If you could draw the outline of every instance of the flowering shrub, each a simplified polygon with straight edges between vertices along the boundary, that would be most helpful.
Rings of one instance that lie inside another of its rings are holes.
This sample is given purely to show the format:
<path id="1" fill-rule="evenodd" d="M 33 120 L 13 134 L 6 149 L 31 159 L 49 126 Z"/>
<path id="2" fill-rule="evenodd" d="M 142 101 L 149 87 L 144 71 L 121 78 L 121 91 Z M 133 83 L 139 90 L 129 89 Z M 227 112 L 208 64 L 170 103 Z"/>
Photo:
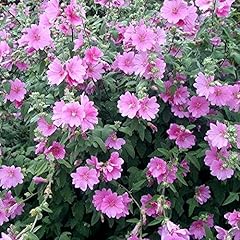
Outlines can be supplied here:
<path id="1" fill-rule="evenodd" d="M 232 0 L 166 0 L 162 1 L 146 0 L 67 0 L 21 1 L 0 2 L 0 165 L 0 223 L 2 240 L 52 239 L 67 240 L 92 239 L 167 240 L 214 239 L 240 239 L 239 181 L 240 159 L 240 59 L 239 2 Z"/>

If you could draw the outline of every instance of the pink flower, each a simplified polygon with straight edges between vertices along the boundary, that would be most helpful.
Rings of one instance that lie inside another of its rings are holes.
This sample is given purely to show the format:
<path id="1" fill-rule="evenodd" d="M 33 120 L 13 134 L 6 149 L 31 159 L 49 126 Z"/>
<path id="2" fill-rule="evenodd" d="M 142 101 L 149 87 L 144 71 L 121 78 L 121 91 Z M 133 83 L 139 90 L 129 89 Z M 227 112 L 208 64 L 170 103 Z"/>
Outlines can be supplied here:
<path id="1" fill-rule="evenodd" d="M 193 135 L 191 131 L 182 126 L 180 126 L 176 124 L 171 124 L 169 130 L 168 128 L 167 132 L 169 136 L 169 139 L 174 140 L 176 140 L 176 144 L 177 144 L 179 148 L 187 149 L 190 148 L 195 145 L 195 141 L 196 137 Z"/>
<path id="2" fill-rule="evenodd" d="M 139 74 L 140 76 L 144 75 L 144 74 L 147 70 L 149 64 L 148 59 L 148 54 L 146 52 L 142 52 L 140 53 L 135 55 L 134 62 L 134 71 L 137 76 Z"/>
<path id="3" fill-rule="evenodd" d="M 101 207 L 101 211 L 106 214 L 109 218 L 114 218 L 124 210 L 124 205 L 121 198 L 115 193 L 111 193 L 111 194 L 104 197 L 102 201 L 103 201 Z"/>
<path id="4" fill-rule="evenodd" d="M 1 235 L 1 236 L 0 240 L 15 240 L 15 237 L 12 237 L 10 234 L 8 235 L 2 232 Z M 1 225 L 1 224 L 0 223 L 0 225 Z"/>
<path id="5" fill-rule="evenodd" d="M 48 79 L 50 84 L 52 85 L 54 84 L 58 85 L 64 80 L 67 75 L 67 73 L 64 68 L 64 65 L 61 64 L 60 60 L 56 58 L 49 66 L 49 70 L 47 72 Z"/>
<path id="6" fill-rule="evenodd" d="M 48 183 L 48 180 L 44 178 L 36 176 L 34 177 L 32 178 L 34 179 L 32 179 L 35 184 Z"/>
<path id="7" fill-rule="evenodd" d="M 231 96 L 229 96 L 229 100 L 227 101 L 227 105 L 228 105 L 230 110 L 233 111 L 238 112 L 240 109 L 240 85 L 238 84 L 236 84 L 232 86 L 228 86 L 231 93 Z"/>
<path id="8" fill-rule="evenodd" d="M 210 9 L 214 2 L 214 0 L 196 0 L 195 2 L 197 6 L 198 6 L 200 10 L 205 11 Z"/>
<path id="9" fill-rule="evenodd" d="M 210 94 L 214 92 L 214 88 L 211 86 L 211 82 L 212 84 L 214 80 L 214 76 L 207 76 L 200 72 L 195 80 L 195 83 L 193 85 L 196 89 L 196 91 L 199 96 L 203 96 L 207 98 L 208 100 L 209 94 Z"/>
<path id="10" fill-rule="evenodd" d="M 115 180 L 121 177 L 122 167 L 122 163 L 123 165 L 124 161 L 123 159 L 119 157 L 119 153 L 117 152 L 112 152 L 110 158 L 107 162 L 105 166 L 103 168 L 103 174 L 104 178 L 106 181 L 110 181 L 114 179 Z"/>
<path id="11" fill-rule="evenodd" d="M 21 102 L 24 98 L 24 97 L 27 92 L 25 88 L 25 83 L 21 81 L 18 79 L 17 79 L 14 81 L 10 80 L 11 88 L 10 87 L 10 92 L 6 95 L 6 99 L 12 101 L 10 102 L 18 101 L 16 102 Z"/>
<path id="12" fill-rule="evenodd" d="M 213 93 L 210 93 L 208 99 L 212 105 L 221 106 L 226 106 L 228 101 L 229 101 L 229 96 L 231 96 L 231 89 L 227 86 L 215 86 L 214 89 Z"/>
<path id="13" fill-rule="evenodd" d="M 224 124 L 217 121 L 217 123 L 216 124 L 210 123 L 210 130 L 207 131 L 206 135 L 208 140 L 213 147 L 215 147 L 219 148 L 219 149 L 223 147 L 227 147 L 229 143 L 227 137 L 226 139 L 227 130 L 227 126 Z"/>
<path id="14" fill-rule="evenodd" d="M 4 222 L 8 222 L 9 220 L 8 215 L 7 217 L 7 212 L 4 205 L 3 204 L 1 199 L 0 201 L 0 226 L 2 226 Z"/>
<path id="15" fill-rule="evenodd" d="M 21 184 L 23 183 L 23 179 L 24 177 L 21 171 L 21 168 L 19 167 L 12 166 L 8 166 L 3 165 L 0 169 L 0 186 L 4 189 L 8 189 L 14 187 L 15 187 L 19 184 Z"/>
<path id="16" fill-rule="evenodd" d="M 78 4 L 77 5 L 76 0 L 71 0 L 70 5 L 69 5 L 66 7 L 64 12 L 65 12 L 67 19 L 69 22 L 71 24 L 75 26 L 82 25 L 84 21 L 85 17 L 85 12 L 83 8 Z"/>
<path id="17" fill-rule="evenodd" d="M 40 50 L 42 50 L 47 46 L 51 45 L 52 44 L 52 40 L 50 34 L 50 30 L 44 26 L 40 25 L 33 24 L 31 27 L 26 30 L 26 34 L 24 37 L 25 42 L 28 44 L 28 47 L 32 48 L 36 50 L 42 49 Z"/>
<path id="18" fill-rule="evenodd" d="M 150 98 L 149 97 L 145 97 L 139 101 L 140 106 L 138 111 L 138 115 L 142 118 L 146 120 L 150 121 L 155 118 L 160 106 L 159 105 L 157 102 L 157 98 L 155 96 Z"/>
<path id="19" fill-rule="evenodd" d="M 59 102 L 55 102 L 55 104 L 53 108 L 53 117 L 52 115 L 53 124 L 58 127 L 62 125 L 63 123 L 64 125 L 65 120 L 63 118 L 63 110 L 65 105 L 64 101 L 57 101 Z"/>
<path id="20" fill-rule="evenodd" d="M 178 170 L 178 168 L 174 165 L 170 165 L 170 163 L 168 167 L 167 165 L 167 168 L 166 173 L 158 176 L 157 179 L 158 184 L 162 183 L 163 182 L 169 183 L 171 184 L 177 179 L 177 175 L 176 174 Z"/>
<path id="21" fill-rule="evenodd" d="M 49 19 L 54 20 L 52 19 L 56 19 L 56 17 L 60 14 L 59 1 L 60 0 L 51 0 L 47 2 L 47 4 L 46 8 L 44 12 L 45 12 Z"/>
<path id="22" fill-rule="evenodd" d="M 120 96 L 120 101 L 119 99 L 118 104 L 117 106 L 119 110 L 119 111 L 124 118 L 126 116 L 132 119 L 135 117 L 140 107 L 139 101 L 135 95 L 133 94 L 135 93 L 126 92 L 125 94 Z"/>
<path id="23" fill-rule="evenodd" d="M 177 105 L 181 105 L 186 103 L 188 102 L 189 92 L 187 87 L 184 87 L 182 86 L 178 88 L 175 92 L 173 98 L 173 103 Z"/>
<path id="24" fill-rule="evenodd" d="M 198 118 L 204 116 L 208 114 L 210 109 L 209 108 L 209 104 L 207 100 L 203 97 L 194 96 L 190 99 L 189 104 L 188 110 L 192 115 L 193 117 Z"/>
<path id="25" fill-rule="evenodd" d="M 90 48 L 85 51 L 85 55 L 84 59 L 87 63 L 96 64 L 100 59 L 103 55 L 103 52 L 97 47 L 92 47 Z"/>
<path id="26" fill-rule="evenodd" d="M 86 79 L 91 78 L 95 81 L 102 79 L 102 75 L 105 71 L 104 69 L 104 65 L 101 63 L 97 64 L 87 64 L 86 75 Z"/>
<path id="27" fill-rule="evenodd" d="M 71 127 L 77 126 L 75 127 L 77 127 L 81 125 L 84 117 L 85 117 L 84 107 L 77 102 L 66 103 L 62 110 L 62 117 L 63 121 Z"/>
<path id="28" fill-rule="evenodd" d="M 228 222 L 232 227 L 239 226 L 240 222 L 240 211 L 233 210 L 235 211 L 227 213 L 224 215 L 224 218 L 228 220 Z"/>
<path id="29" fill-rule="evenodd" d="M 150 159 L 150 162 L 149 162 L 147 167 L 149 172 L 152 176 L 156 178 L 160 176 L 161 175 L 165 174 L 167 170 L 167 166 L 166 162 L 162 159 L 157 157 L 154 157 Z"/>
<path id="30" fill-rule="evenodd" d="M 161 9 L 161 16 L 165 19 L 170 23 L 176 24 L 179 20 L 183 19 L 187 16 L 188 12 L 187 5 L 185 1 L 181 0 L 165 0 Z"/>
<path id="31" fill-rule="evenodd" d="M 190 240 L 190 234 L 188 230 L 186 229 L 180 229 L 180 227 L 169 220 L 161 227 L 160 227 L 158 232 L 161 237 L 161 240 Z"/>
<path id="32" fill-rule="evenodd" d="M 220 17 L 224 18 L 225 17 L 229 16 L 231 8 L 232 3 L 236 0 L 221 0 L 223 1 L 218 1 L 218 3 L 215 10 L 217 16 Z"/>
<path id="33" fill-rule="evenodd" d="M 65 155 L 65 150 L 63 145 L 62 145 L 58 142 L 54 141 L 50 147 L 46 149 L 44 153 L 47 155 L 52 154 L 54 158 L 59 159 L 64 159 Z"/>
<path id="34" fill-rule="evenodd" d="M 68 78 L 67 80 L 70 85 L 76 85 L 84 82 L 84 80 L 83 78 L 86 73 L 86 68 L 83 64 L 81 58 L 77 56 L 74 56 L 73 58 L 69 60 L 66 64 L 66 69 Z"/>
<path id="35" fill-rule="evenodd" d="M 2 58 L 10 53 L 11 49 L 7 43 L 6 41 L 0 41 L 0 63 L 2 60 Z"/>
<path id="36" fill-rule="evenodd" d="M 84 112 L 83 117 L 81 121 L 81 128 L 83 132 L 87 131 L 88 129 L 92 130 L 94 129 L 94 125 L 98 123 L 98 117 L 97 119 L 98 114 L 98 110 L 94 107 L 94 102 L 89 100 L 89 99 L 86 95 L 82 94 L 81 97 L 81 106 Z"/>
<path id="37" fill-rule="evenodd" d="M 126 217 L 129 213 L 129 206 L 132 201 L 133 200 L 129 197 L 128 193 L 125 193 L 119 196 L 121 199 L 124 206 L 123 211 L 120 213 L 116 215 L 116 219 L 118 219 L 122 217 Z"/>
<path id="38" fill-rule="evenodd" d="M 132 43 L 136 48 L 139 51 L 146 51 L 151 49 L 155 43 L 155 33 L 149 28 L 147 28 L 145 24 L 141 24 L 140 26 L 135 27 L 135 32 L 132 36 Z"/>
<path id="39" fill-rule="evenodd" d="M 93 204 L 97 211 L 101 211 L 103 203 L 103 199 L 107 196 L 111 195 L 112 193 L 113 192 L 109 189 L 102 188 L 104 189 L 100 190 L 96 190 L 94 195 L 93 198 Z"/>
<path id="40" fill-rule="evenodd" d="M 38 125 L 38 129 L 41 134 L 46 137 L 48 137 L 52 135 L 56 130 L 57 129 L 56 126 L 52 125 L 54 124 L 49 124 L 43 117 L 39 119 L 37 123 Z"/>
<path id="41" fill-rule="evenodd" d="M 116 61 L 117 59 L 117 64 L 118 68 L 124 72 L 125 73 L 131 75 L 134 71 L 135 67 L 134 63 L 134 59 L 135 57 L 134 52 L 125 52 L 121 55 L 118 55 Z"/>
<path id="42" fill-rule="evenodd" d="M 127 142 L 122 138 L 118 138 L 116 134 L 116 132 L 114 132 L 110 134 L 108 138 L 107 138 L 105 142 L 105 146 L 108 148 L 114 148 L 116 150 L 120 150 L 122 148 L 122 144 L 123 145 Z"/>
<path id="43" fill-rule="evenodd" d="M 190 234 L 193 236 L 194 236 L 195 239 L 201 239 L 206 235 L 205 230 L 205 225 L 206 223 L 202 220 L 196 220 L 198 221 L 194 221 L 191 225 L 189 229 Z"/>
<path id="44" fill-rule="evenodd" d="M 99 180 L 97 176 L 97 171 L 94 169 L 89 169 L 91 168 L 84 166 L 86 167 L 79 167 L 76 169 L 76 173 L 72 173 L 71 176 L 73 180 L 72 179 L 72 184 L 73 184 L 75 188 L 79 188 L 83 191 L 86 191 L 88 186 L 92 191 L 94 185 L 99 183 Z"/>
<path id="45" fill-rule="evenodd" d="M 171 111 L 173 112 L 174 116 L 177 116 L 179 118 L 185 118 L 183 117 L 189 118 L 190 114 L 187 109 L 188 107 L 188 103 L 184 103 L 186 104 L 179 105 L 171 104 Z"/>
<path id="46" fill-rule="evenodd" d="M 214 227 L 217 232 L 216 238 L 220 240 L 226 240 L 228 235 L 228 231 L 218 226 L 214 226 Z"/>
<path id="47" fill-rule="evenodd" d="M 217 180 L 222 180 L 222 181 L 232 177 L 234 173 L 234 170 L 231 169 L 225 166 L 224 162 L 221 160 L 217 160 L 219 161 L 213 161 L 210 167 L 212 177 L 213 176 L 215 176 L 219 179 Z"/>
<path id="48" fill-rule="evenodd" d="M 207 202 L 207 200 L 211 197 L 211 193 L 209 187 L 210 186 L 207 186 L 204 184 L 198 187 L 196 187 L 195 192 L 195 198 L 200 205 L 202 205 Z"/>
<path id="49" fill-rule="evenodd" d="M 145 211 L 146 215 L 155 217 L 159 215 L 159 207 L 157 202 L 152 200 L 153 197 L 149 194 L 145 195 L 143 195 L 140 200 L 142 205 L 141 209 L 143 209 Z"/>
<path id="50" fill-rule="evenodd" d="M 74 47 L 73 51 L 77 51 L 80 47 L 82 47 L 84 43 L 83 35 L 84 34 L 80 33 L 78 34 L 78 38 L 74 40 Z"/>
<path id="51" fill-rule="evenodd" d="M 39 142 L 36 146 L 35 150 L 35 154 L 40 154 L 44 152 L 46 147 L 46 142 L 44 141 Z"/>

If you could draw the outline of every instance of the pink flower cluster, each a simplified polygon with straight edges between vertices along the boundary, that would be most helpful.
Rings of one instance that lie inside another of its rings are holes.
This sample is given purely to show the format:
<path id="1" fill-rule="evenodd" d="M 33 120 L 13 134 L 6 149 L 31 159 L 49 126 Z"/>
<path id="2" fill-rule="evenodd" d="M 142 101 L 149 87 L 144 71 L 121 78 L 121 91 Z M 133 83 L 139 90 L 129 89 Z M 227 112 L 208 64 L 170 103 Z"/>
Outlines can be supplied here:
<path id="1" fill-rule="evenodd" d="M 176 175 L 178 168 L 174 165 L 167 165 L 167 164 L 163 159 L 156 157 L 154 157 L 150 159 L 150 161 L 147 166 L 147 176 L 151 176 L 150 177 L 156 178 L 156 179 L 158 183 L 159 184 L 163 182 L 172 183 L 176 180 L 177 176 Z"/>
<path id="2" fill-rule="evenodd" d="M 23 175 L 20 167 L 10 166 L 6 166 L 2 165 L 0 169 L 0 187 L 2 187 L 4 189 L 9 189 L 13 187 L 15 187 L 19 184 L 22 184 L 24 176 Z"/>
<path id="3" fill-rule="evenodd" d="M 234 170 L 233 170 L 226 165 L 227 161 L 229 157 L 229 152 L 225 149 L 227 148 L 221 148 L 223 149 L 219 150 L 215 147 L 214 147 L 209 150 L 206 151 L 204 161 L 206 165 L 210 167 L 211 175 L 215 176 L 220 180 L 225 180 L 232 177 L 234 173 Z"/>
<path id="4" fill-rule="evenodd" d="M 86 95 L 82 94 L 81 96 L 80 103 L 78 102 L 73 102 L 65 103 L 64 101 L 56 102 L 54 107 L 53 108 L 53 116 L 52 118 L 54 125 L 58 127 L 62 125 L 68 125 L 71 127 L 78 127 L 80 126 L 83 132 L 85 132 L 89 129 L 92 130 L 94 129 L 94 125 L 97 124 L 98 120 L 97 116 L 98 114 L 98 110 L 93 106 L 94 104 Z"/>
<path id="5" fill-rule="evenodd" d="M 131 202 L 131 200 L 128 195 L 128 193 L 125 193 L 121 195 L 116 194 L 118 193 L 113 192 L 109 189 L 102 188 L 104 189 L 100 190 L 96 190 L 94 195 L 93 198 L 93 204 L 97 211 L 99 211 L 106 215 L 110 218 L 115 218 L 119 219 L 119 218 L 127 216 L 129 213 L 129 206 Z"/>
<path id="6" fill-rule="evenodd" d="M 23 203 L 17 203 L 16 199 L 13 197 L 11 192 L 9 191 L 8 193 L 7 191 L 4 195 L 0 200 L 0 226 L 4 224 L 3 223 L 7 222 L 11 219 L 13 219 L 22 214 L 24 205 Z"/>
<path id="7" fill-rule="evenodd" d="M 86 160 L 86 161 L 89 166 L 79 167 L 77 168 L 76 173 L 72 173 L 71 176 L 73 180 L 72 182 L 75 187 L 75 188 L 79 188 L 83 191 L 87 191 L 86 190 L 88 186 L 92 191 L 94 185 L 99 183 L 99 179 L 101 175 L 104 181 L 108 182 L 114 180 L 115 180 L 121 177 L 122 167 L 122 165 L 124 162 L 122 158 L 121 159 L 118 152 L 112 152 L 110 157 L 109 160 L 104 163 L 103 162 L 99 162 L 97 157 L 95 156 L 91 156 L 91 158 Z"/>
<path id="8" fill-rule="evenodd" d="M 75 56 L 69 60 L 64 64 L 57 58 L 49 65 L 49 69 L 47 73 L 50 85 L 59 85 L 64 79 L 68 85 L 72 86 L 76 86 L 80 84 L 83 84 L 85 79 L 91 79 L 95 81 L 102 78 L 102 73 L 104 73 L 103 64 L 101 61 L 101 58 L 103 55 L 102 51 L 96 47 L 91 47 L 85 51 L 85 56 L 82 60 L 79 56 Z"/>
<path id="9" fill-rule="evenodd" d="M 129 1 L 127 0 L 95 0 L 93 1 L 97 4 L 99 4 L 108 8 L 115 7 L 126 7 L 129 3 Z"/>
<path id="10" fill-rule="evenodd" d="M 125 94 L 120 96 L 120 100 L 118 102 L 118 107 L 119 111 L 124 118 L 126 116 L 132 119 L 135 117 L 141 118 L 150 121 L 155 118 L 159 110 L 159 104 L 157 103 L 157 99 L 155 96 L 150 98 L 149 97 L 145 97 L 139 100 L 135 95 L 134 93 L 126 92 Z"/>
<path id="11" fill-rule="evenodd" d="M 175 140 L 175 141 L 179 148 L 186 149 L 191 148 L 195 145 L 195 141 L 196 137 L 192 134 L 192 132 L 184 127 L 184 126 L 176 124 L 170 124 L 170 128 L 167 131 L 170 140 Z"/>

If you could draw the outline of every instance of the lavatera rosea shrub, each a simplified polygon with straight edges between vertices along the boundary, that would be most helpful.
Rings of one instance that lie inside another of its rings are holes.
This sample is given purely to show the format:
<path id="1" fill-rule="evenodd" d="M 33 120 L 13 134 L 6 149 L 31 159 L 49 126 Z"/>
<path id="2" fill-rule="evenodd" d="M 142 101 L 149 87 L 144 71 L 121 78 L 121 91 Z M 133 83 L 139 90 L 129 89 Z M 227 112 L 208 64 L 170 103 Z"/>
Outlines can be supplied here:
<path id="1" fill-rule="evenodd" d="M 240 78 L 240 28 L 239 1 L 234 0 L 58 0 L 9 0 L 0 2 L 0 240 L 35 240 L 39 239 L 58 240 L 184 240 L 199 239 L 240 240 Z"/>

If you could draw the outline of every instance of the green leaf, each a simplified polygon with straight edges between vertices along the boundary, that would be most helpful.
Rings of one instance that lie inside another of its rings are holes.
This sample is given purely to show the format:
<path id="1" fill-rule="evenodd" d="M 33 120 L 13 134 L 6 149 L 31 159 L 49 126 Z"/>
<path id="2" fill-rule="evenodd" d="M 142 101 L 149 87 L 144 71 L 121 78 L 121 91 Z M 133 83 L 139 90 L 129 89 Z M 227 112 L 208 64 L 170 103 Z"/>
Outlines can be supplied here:
<path id="1" fill-rule="evenodd" d="M 159 217 L 161 218 L 158 218 L 152 221 L 148 224 L 148 226 L 152 226 L 157 225 L 159 224 L 163 221 L 164 217 Z"/>
<path id="2" fill-rule="evenodd" d="M 178 179 L 183 185 L 188 186 L 187 182 L 185 181 L 182 175 L 182 173 L 178 172 L 177 171 L 177 175 L 176 173 Z"/>
<path id="3" fill-rule="evenodd" d="M 91 220 L 91 226 L 95 225 L 100 219 L 100 213 L 94 210 Z"/>
<path id="4" fill-rule="evenodd" d="M 69 232 L 63 232 L 59 238 L 59 240 L 70 240 L 72 239 L 68 236 L 71 236 L 71 233 Z"/>
<path id="5" fill-rule="evenodd" d="M 103 141 L 100 137 L 94 136 L 93 139 L 98 145 L 105 154 L 106 151 L 106 147 Z"/>
<path id="6" fill-rule="evenodd" d="M 126 220 L 126 222 L 131 223 L 138 223 L 139 221 L 139 219 L 135 218 L 130 219 Z"/>
<path id="7" fill-rule="evenodd" d="M 137 191 L 139 191 L 143 186 L 146 182 L 146 179 L 143 179 L 138 182 L 133 184 L 132 190 Z"/>
<path id="8" fill-rule="evenodd" d="M 226 198 L 222 205 L 223 206 L 227 205 L 235 201 L 239 201 L 239 193 L 230 192 L 229 196 Z"/>
<path id="9" fill-rule="evenodd" d="M 132 158 L 135 158 L 135 151 L 131 143 L 132 142 L 127 142 L 124 146 L 124 148 L 127 152 Z"/>
<path id="10" fill-rule="evenodd" d="M 194 198 L 192 198 L 187 201 L 187 202 L 189 205 L 189 210 L 188 215 L 189 217 L 192 216 L 193 213 L 196 206 L 197 208 L 198 204 Z"/>

